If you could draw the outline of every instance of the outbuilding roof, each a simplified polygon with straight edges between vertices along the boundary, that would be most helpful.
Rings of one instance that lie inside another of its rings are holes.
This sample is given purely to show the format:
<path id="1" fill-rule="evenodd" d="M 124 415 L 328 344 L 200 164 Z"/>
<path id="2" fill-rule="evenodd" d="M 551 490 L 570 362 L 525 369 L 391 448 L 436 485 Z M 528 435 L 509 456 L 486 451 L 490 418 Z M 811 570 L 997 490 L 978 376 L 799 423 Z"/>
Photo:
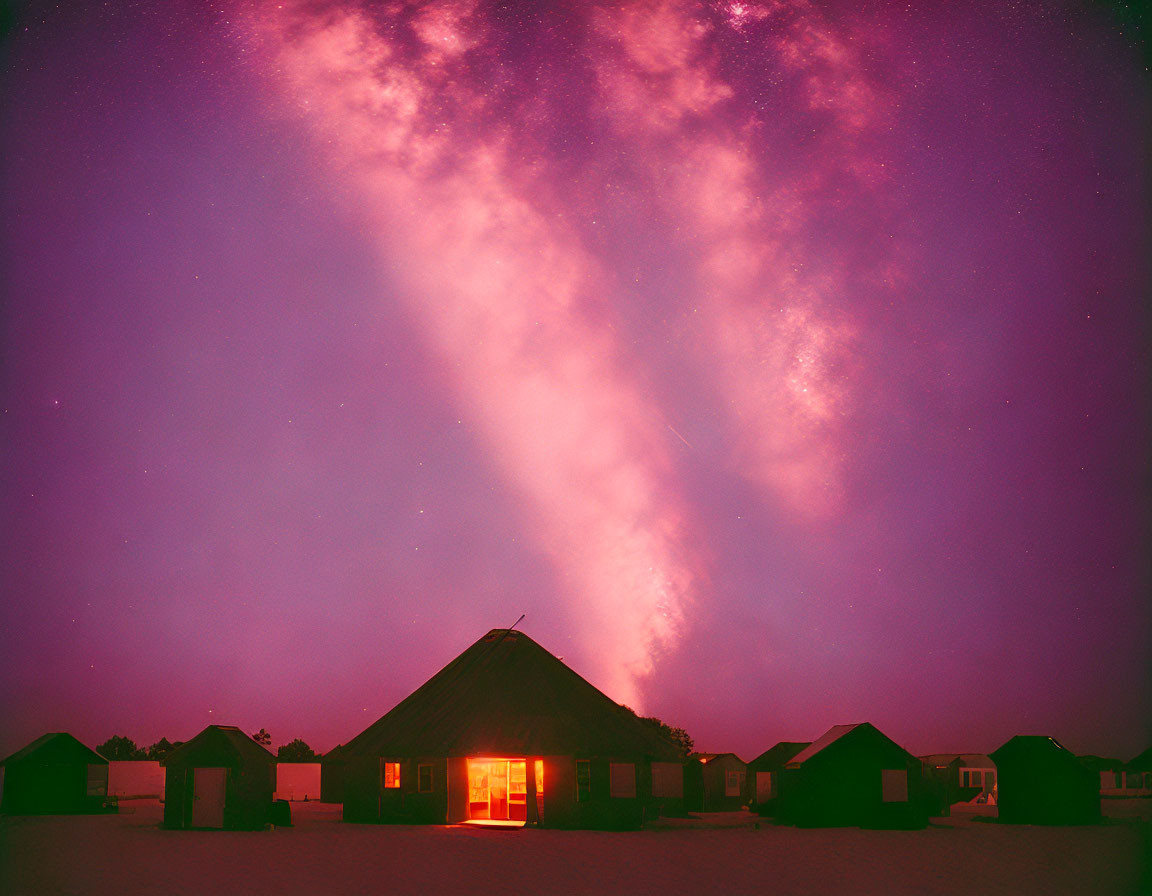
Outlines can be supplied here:
<path id="1" fill-rule="evenodd" d="M 169 752 L 164 760 L 164 766 L 185 765 L 194 761 L 199 761 L 199 757 L 206 755 L 226 755 L 240 763 L 249 762 L 275 763 L 275 756 L 236 726 L 210 725 L 190 740 Z"/>
<path id="2" fill-rule="evenodd" d="M 67 732 L 54 732 L 43 735 L 3 760 L 0 765 L 5 766 L 18 764 L 27 760 L 48 762 L 55 761 L 82 761 L 92 764 L 107 764 L 107 760 Z"/>

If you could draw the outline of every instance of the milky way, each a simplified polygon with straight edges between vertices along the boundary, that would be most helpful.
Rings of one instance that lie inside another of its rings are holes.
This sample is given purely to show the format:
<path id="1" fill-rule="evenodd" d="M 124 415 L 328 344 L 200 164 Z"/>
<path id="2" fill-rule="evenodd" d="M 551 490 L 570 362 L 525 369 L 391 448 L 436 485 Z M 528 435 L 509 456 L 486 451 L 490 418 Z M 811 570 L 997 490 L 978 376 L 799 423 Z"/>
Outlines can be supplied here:
<path id="1" fill-rule="evenodd" d="M 67 716 L 85 687 L 110 694 L 101 716 L 180 738 L 223 713 L 331 747 L 383 711 L 483 631 L 527 612 L 526 629 L 616 699 L 684 723 L 705 747 L 757 752 L 779 739 L 812 739 L 829 725 L 868 719 L 918 749 L 986 748 L 1027 728 L 1133 753 L 1146 733 L 1094 696 L 1111 681 L 1141 678 L 1149 662 L 1142 491 L 1146 484 L 1146 175 L 1139 160 L 1148 87 L 1136 54 L 1104 13 L 1052 5 L 969 4 L 947 12 L 819 2 L 265 2 L 145 7 L 145 14 L 33 15 L 9 38 L 4 251 L 18 295 L 5 332 L 7 487 L 20 537 L 7 551 L 8 584 L 46 609 L 11 614 L 13 677 L 27 682 L 34 644 L 48 643 L 61 675 L 33 687 L 55 716 L 12 699 L 27 729 Z M 111 708 L 171 662 L 183 697 L 131 712 Z"/>

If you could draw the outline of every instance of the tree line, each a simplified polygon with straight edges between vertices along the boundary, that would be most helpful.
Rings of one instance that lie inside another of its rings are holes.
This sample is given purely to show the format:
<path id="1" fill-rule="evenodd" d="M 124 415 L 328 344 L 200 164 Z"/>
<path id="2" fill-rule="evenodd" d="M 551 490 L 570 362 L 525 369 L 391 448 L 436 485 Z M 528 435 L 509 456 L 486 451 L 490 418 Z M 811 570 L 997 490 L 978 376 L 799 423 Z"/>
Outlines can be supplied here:
<path id="1" fill-rule="evenodd" d="M 125 736 L 114 735 L 96 748 L 96 752 L 109 761 L 132 761 L 149 760 L 163 762 L 170 752 L 184 743 L 183 741 L 170 742 L 167 738 L 163 738 L 146 748 L 141 748 L 131 739 Z M 312 750 L 306 742 L 299 738 L 279 747 L 276 754 L 277 760 L 281 762 L 314 762 L 320 759 L 322 755 Z M 252 735 L 253 740 L 265 747 L 271 747 L 271 735 L 262 728 Z"/>

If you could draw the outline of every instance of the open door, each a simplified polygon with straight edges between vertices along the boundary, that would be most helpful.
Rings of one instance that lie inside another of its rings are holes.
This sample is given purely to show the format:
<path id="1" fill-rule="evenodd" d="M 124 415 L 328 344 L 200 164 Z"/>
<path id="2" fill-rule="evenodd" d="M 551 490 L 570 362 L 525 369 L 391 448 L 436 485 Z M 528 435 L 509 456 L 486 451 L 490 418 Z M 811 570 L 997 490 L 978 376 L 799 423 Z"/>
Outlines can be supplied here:
<path id="1" fill-rule="evenodd" d="M 192 826 L 196 828 L 224 828 L 224 814 L 227 768 L 194 768 Z"/>
<path id="2" fill-rule="evenodd" d="M 526 759 L 468 759 L 469 800 L 468 815 L 469 820 L 525 821 L 527 817 L 527 776 Z"/>

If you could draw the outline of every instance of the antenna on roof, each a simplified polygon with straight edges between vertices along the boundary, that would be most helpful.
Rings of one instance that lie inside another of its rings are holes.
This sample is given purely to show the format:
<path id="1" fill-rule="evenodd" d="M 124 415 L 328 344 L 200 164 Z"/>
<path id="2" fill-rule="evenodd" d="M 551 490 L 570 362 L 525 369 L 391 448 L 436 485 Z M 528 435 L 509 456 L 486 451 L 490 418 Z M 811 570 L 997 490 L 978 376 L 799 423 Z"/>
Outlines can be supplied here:
<path id="1" fill-rule="evenodd" d="M 525 618 L 526 614 L 521 614 L 514 624 L 510 627 L 509 627 L 508 631 L 511 631 L 516 628 L 517 625 Z"/>

